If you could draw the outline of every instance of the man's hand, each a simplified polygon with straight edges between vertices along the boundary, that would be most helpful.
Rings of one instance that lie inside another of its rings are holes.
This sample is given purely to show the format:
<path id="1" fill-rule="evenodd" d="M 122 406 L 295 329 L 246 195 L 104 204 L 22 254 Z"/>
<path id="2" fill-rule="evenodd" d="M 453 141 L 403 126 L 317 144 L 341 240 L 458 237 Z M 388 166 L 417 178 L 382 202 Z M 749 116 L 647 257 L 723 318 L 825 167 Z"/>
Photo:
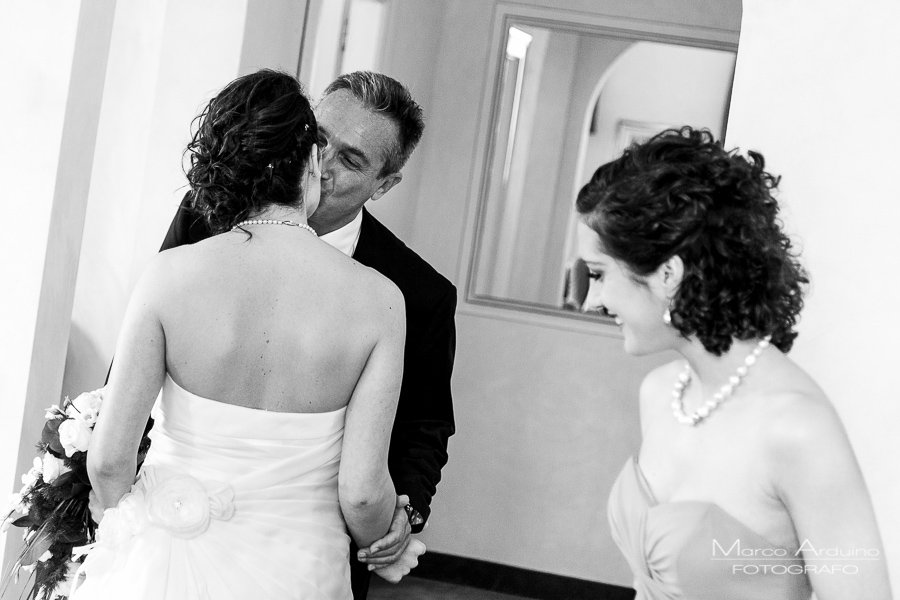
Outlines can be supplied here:
<path id="1" fill-rule="evenodd" d="M 406 575 L 410 572 L 410 570 L 418 565 L 418 557 L 425 553 L 426 548 L 423 542 L 413 538 L 397 561 L 387 566 L 375 569 L 374 572 L 389 582 L 396 584 Z"/>
<path id="2" fill-rule="evenodd" d="M 405 508 L 409 501 L 408 495 L 399 495 L 397 501 L 392 522 L 388 532 L 384 537 L 374 542 L 367 548 L 359 550 L 357 555 L 360 562 L 367 563 L 370 570 L 388 566 L 396 562 L 407 548 L 410 542 L 411 529 Z"/>

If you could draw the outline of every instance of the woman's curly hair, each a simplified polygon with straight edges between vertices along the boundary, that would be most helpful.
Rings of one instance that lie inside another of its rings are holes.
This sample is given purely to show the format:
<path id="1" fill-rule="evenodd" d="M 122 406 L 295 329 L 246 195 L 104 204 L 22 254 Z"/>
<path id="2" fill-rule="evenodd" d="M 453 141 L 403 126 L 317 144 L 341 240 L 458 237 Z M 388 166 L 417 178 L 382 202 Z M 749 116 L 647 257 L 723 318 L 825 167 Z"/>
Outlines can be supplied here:
<path id="1" fill-rule="evenodd" d="M 214 234 L 229 230 L 236 224 L 272 204 L 296 206 L 301 202 L 301 183 L 311 148 L 318 138 L 317 126 L 310 103 L 299 81 L 285 73 L 265 69 L 235 79 L 215 96 L 194 120 L 196 130 L 185 151 L 190 157 L 190 167 L 186 174 L 191 188 L 193 209 L 200 214 Z"/>
<path id="2" fill-rule="evenodd" d="M 764 171 L 764 156 L 750 150 L 746 157 L 725 150 L 709 131 L 687 127 L 662 132 L 644 143 L 632 145 L 617 159 L 600 167 L 579 193 L 575 206 L 587 225 L 599 235 L 604 252 L 625 264 L 639 278 L 650 274 L 671 257 L 678 255 L 684 264 L 683 278 L 671 305 L 672 325 L 685 336 L 696 335 L 706 350 L 718 356 L 729 349 L 733 339 L 746 340 L 772 335 L 771 343 L 784 352 L 789 351 L 797 334 L 794 328 L 803 305 L 803 292 L 809 281 L 778 218 L 778 205 L 773 196 L 780 179 Z"/>

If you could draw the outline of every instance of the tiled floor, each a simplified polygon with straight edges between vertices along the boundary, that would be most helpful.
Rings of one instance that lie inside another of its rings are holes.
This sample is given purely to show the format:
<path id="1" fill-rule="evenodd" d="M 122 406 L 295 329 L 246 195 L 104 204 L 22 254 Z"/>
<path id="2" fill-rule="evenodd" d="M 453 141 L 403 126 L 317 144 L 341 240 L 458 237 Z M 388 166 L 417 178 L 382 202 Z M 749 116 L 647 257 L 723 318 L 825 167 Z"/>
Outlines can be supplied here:
<path id="1" fill-rule="evenodd" d="M 376 576 L 372 578 L 368 596 L 368 600 L 509 600 L 521 600 L 521 597 L 431 580 L 408 576 L 402 579 L 400 583 L 393 585 Z"/>

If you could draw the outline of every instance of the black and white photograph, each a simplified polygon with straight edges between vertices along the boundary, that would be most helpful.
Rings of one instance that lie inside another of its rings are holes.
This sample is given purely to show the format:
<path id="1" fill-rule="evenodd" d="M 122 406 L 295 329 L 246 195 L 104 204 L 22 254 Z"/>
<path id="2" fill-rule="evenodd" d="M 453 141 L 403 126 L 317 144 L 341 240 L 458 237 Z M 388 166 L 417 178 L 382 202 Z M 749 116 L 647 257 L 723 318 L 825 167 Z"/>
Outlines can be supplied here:
<path id="1" fill-rule="evenodd" d="M 7 222 L 0 243 L 0 600 L 891 600 L 900 582 L 900 396 L 891 376 L 900 360 L 900 285 L 893 276 L 900 253 L 900 202 L 895 177 L 900 131 L 900 2 L 894 0 L 369 0 L 6 0 L 0 6 L 0 192 Z"/>

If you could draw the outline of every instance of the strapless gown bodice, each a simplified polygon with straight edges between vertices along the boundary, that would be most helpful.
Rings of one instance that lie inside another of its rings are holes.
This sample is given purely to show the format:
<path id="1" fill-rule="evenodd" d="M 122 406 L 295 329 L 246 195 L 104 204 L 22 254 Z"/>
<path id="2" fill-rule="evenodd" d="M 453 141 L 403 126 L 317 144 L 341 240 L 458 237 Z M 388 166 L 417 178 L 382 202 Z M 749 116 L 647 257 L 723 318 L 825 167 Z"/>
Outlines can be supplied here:
<path id="1" fill-rule="evenodd" d="M 278 413 L 242 407 L 203 398 L 183 389 L 168 376 L 153 414 L 156 422 L 151 433 L 152 444 L 132 494 L 122 499 L 112 520 L 108 510 L 98 532 L 100 551 L 93 549 L 85 565 L 86 579 L 71 600 L 103 598 L 253 600 L 274 599 L 350 599 L 349 539 L 338 501 L 338 477 L 346 408 L 324 413 Z"/>
<path id="2" fill-rule="evenodd" d="M 636 460 L 632 458 L 627 463 L 613 486 L 609 501 L 608 514 L 613 536 L 634 573 L 635 600 L 808 600 L 811 595 L 809 579 L 804 573 L 804 562 L 795 552 L 774 546 L 714 503 L 699 501 L 656 502 Z"/>

